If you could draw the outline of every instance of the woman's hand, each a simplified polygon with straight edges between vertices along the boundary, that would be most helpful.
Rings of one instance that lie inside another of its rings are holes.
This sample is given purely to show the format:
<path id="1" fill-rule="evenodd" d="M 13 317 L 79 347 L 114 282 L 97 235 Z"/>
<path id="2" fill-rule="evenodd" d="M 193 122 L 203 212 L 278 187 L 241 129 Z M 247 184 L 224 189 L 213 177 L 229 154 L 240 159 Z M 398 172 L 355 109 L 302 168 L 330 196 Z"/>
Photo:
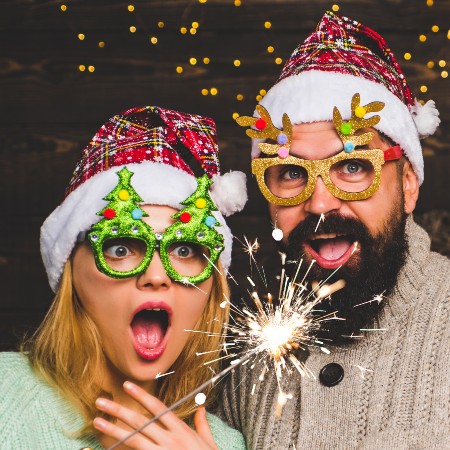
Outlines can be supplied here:
<path id="1" fill-rule="evenodd" d="M 167 412 L 157 421 L 149 425 L 139 432 L 126 440 L 125 445 L 133 450 L 154 450 L 159 449 L 175 450 L 179 449 L 200 450 L 218 450 L 206 417 L 206 411 L 204 407 L 199 407 L 195 414 L 194 419 L 195 430 L 191 429 L 186 423 L 181 420 L 171 411 Z M 100 398 L 96 401 L 97 408 L 111 416 L 116 418 L 135 430 L 150 420 L 146 416 L 108 399 Z M 167 408 L 163 403 L 136 385 L 127 381 L 124 385 L 124 390 L 154 416 L 158 415 Z M 102 433 L 120 441 L 129 435 L 130 431 L 97 416 L 93 422 L 94 427 Z"/>

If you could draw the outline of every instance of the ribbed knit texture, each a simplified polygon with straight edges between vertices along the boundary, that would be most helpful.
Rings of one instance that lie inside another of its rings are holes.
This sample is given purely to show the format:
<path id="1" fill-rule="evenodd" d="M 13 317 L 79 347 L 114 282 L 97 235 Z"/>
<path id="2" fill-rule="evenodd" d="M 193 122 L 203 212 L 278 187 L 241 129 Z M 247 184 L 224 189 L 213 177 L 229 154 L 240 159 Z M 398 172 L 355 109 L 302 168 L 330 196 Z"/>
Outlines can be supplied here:
<path id="1" fill-rule="evenodd" d="M 24 354 L 12 353 L 0 353 L 0 450 L 79 450 L 85 447 L 90 447 L 96 450 L 104 449 L 94 435 L 83 439 L 77 439 L 69 435 L 83 428 L 84 421 L 80 414 L 52 388 L 35 376 Z M 220 450 L 246 450 L 242 435 L 237 431 L 229 427 L 216 416 L 208 413 L 208 421 L 217 444 Z"/>
<path id="2" fill-rule="evenodd" d="M 373 450 L 450 449 L 450 325 L 449 320 L 450 298 L 450 263 L 448 258 L 429 251 L 430 241 L 427 233 L 409 218 L 407 224 L 409 251 L 406 263 L 401 272 L 394 292 L 388 299 L 380 318 L 373 327 L 387 330 L 367 332 L 364 339 L 347 348 L 335 349 L 328 355 L 313 348 L 305 362 L 317 379 L 304 378 L 296 374 L 284 375 L 283 390 L 295 396 L 283 408 L 281 419 L 276 419 L 274 414 L 278 393 L 277 384 L 273 372 L 267 373 L 263 383 L 258 380 L 260 368 L 251 369 L 250 364 L 236 369 L 229 379 L 219 413 L 233 426 L 241 430 L 246 438 L 248 449 L 290 449 L 327 450 L 343 450 L 356 449 Z M 318 379 L 321 368 L 333 361 L 344 367 L 344 379 L 334 387 L 323 386 Z M 250 394 L 255 383 L 255 393 Z"/>

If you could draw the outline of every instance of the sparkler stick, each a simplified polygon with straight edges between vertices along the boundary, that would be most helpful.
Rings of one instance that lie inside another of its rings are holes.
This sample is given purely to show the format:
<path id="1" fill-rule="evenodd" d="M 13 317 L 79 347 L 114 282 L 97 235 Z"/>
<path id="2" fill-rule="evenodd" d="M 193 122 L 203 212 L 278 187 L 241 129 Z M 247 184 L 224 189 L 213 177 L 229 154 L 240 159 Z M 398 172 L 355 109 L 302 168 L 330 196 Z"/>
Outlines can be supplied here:
<path id="1" fill-rule="evenodd" d="M 169 412 L 175 409 L 186 401 L 202 391 L 207 387 L 215 382 L 220 378 L 224 376 L 229 372 L 238 366 L 242 364 L 248 360 L 259 350 L 255 348 L 250 352 L 245 355 L 241 358 L 233 362 L 226 368 L 213 377 L 202 384 L 194 390 L 189 393 L 174 403 L 166 409 L 131 432 L 124 438 L 114 444 L 105 450 L 112 450 L 118 447 L 125 442 L 130 438 L 138 433 L 151 424 L 158 420 L 164 415 Z"/>

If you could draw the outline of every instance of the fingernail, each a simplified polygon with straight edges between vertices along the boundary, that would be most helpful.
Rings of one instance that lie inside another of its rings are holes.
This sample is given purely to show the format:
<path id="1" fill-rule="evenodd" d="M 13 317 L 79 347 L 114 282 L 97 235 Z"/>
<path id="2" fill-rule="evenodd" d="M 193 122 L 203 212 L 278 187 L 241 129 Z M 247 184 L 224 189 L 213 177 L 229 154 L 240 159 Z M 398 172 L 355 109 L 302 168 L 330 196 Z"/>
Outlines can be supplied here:
<path id="1" fill-rule="evenodd" d="M 102 431 L 105 427 L 105 420 L 99 417 L 97 417 L 93 420 L 93 424 L 96 429 L 102 429 Z"/>
<path id="2" fill-rule="evenodd" d="M 123 385 L 125 389 L 132 391 L 134 388 L 135 390 L 135 385 L 131 382 L 129 381 L 125 381 Z"/>
<path id="3" fill-rule="evenodd" d="M 108 403 L 106 399 L 100 398 L 98 398 L 95 403 L 97 405 L 95 406 L 102 407 L 107 407 Z"/>

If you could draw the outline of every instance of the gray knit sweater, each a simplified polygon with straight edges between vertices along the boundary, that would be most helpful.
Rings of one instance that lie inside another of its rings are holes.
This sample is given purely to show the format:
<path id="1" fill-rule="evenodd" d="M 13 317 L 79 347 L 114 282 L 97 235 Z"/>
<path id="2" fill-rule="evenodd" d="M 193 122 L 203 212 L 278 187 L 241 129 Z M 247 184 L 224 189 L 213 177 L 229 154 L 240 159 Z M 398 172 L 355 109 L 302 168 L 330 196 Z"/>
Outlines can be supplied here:
<path id="1" fill-rule="evenodd" d="M 318 380 L 304 378 L 295 374 L 284 376 L 283 390 L 295 396 L 284 406 L 280 420 L 274 414 L 278 393 L 276 380 L 273 374 L 267 374 L 263 383 L 258 380 L 259 371 L 247 365 L 236 370 L 229 379 L 219 413 L 233 426 L 241 430 L 246 438 L 248 449 L 334 449 L 394 450 L 450 449 L 450 324 L 449 320 L 450 300 L 450 263 L 448 259 L 429 250 L 430 242 L 427 233 L 409 218 L 407 226 L 409 253 L 395 290 L 374 327 L 387 330 L 366 333 L 366 338 L 345 349 L 335 349 L 328 355 L 313 348 L 305 363 Z M 318 379 L 318 374 L 325 365 L 332 362 L 340 364 L 344 370 L 344 377 L 340 383 L 331 387 L 323 386 Z M 252 396 L 253 383 L 256 387 Z"/>

